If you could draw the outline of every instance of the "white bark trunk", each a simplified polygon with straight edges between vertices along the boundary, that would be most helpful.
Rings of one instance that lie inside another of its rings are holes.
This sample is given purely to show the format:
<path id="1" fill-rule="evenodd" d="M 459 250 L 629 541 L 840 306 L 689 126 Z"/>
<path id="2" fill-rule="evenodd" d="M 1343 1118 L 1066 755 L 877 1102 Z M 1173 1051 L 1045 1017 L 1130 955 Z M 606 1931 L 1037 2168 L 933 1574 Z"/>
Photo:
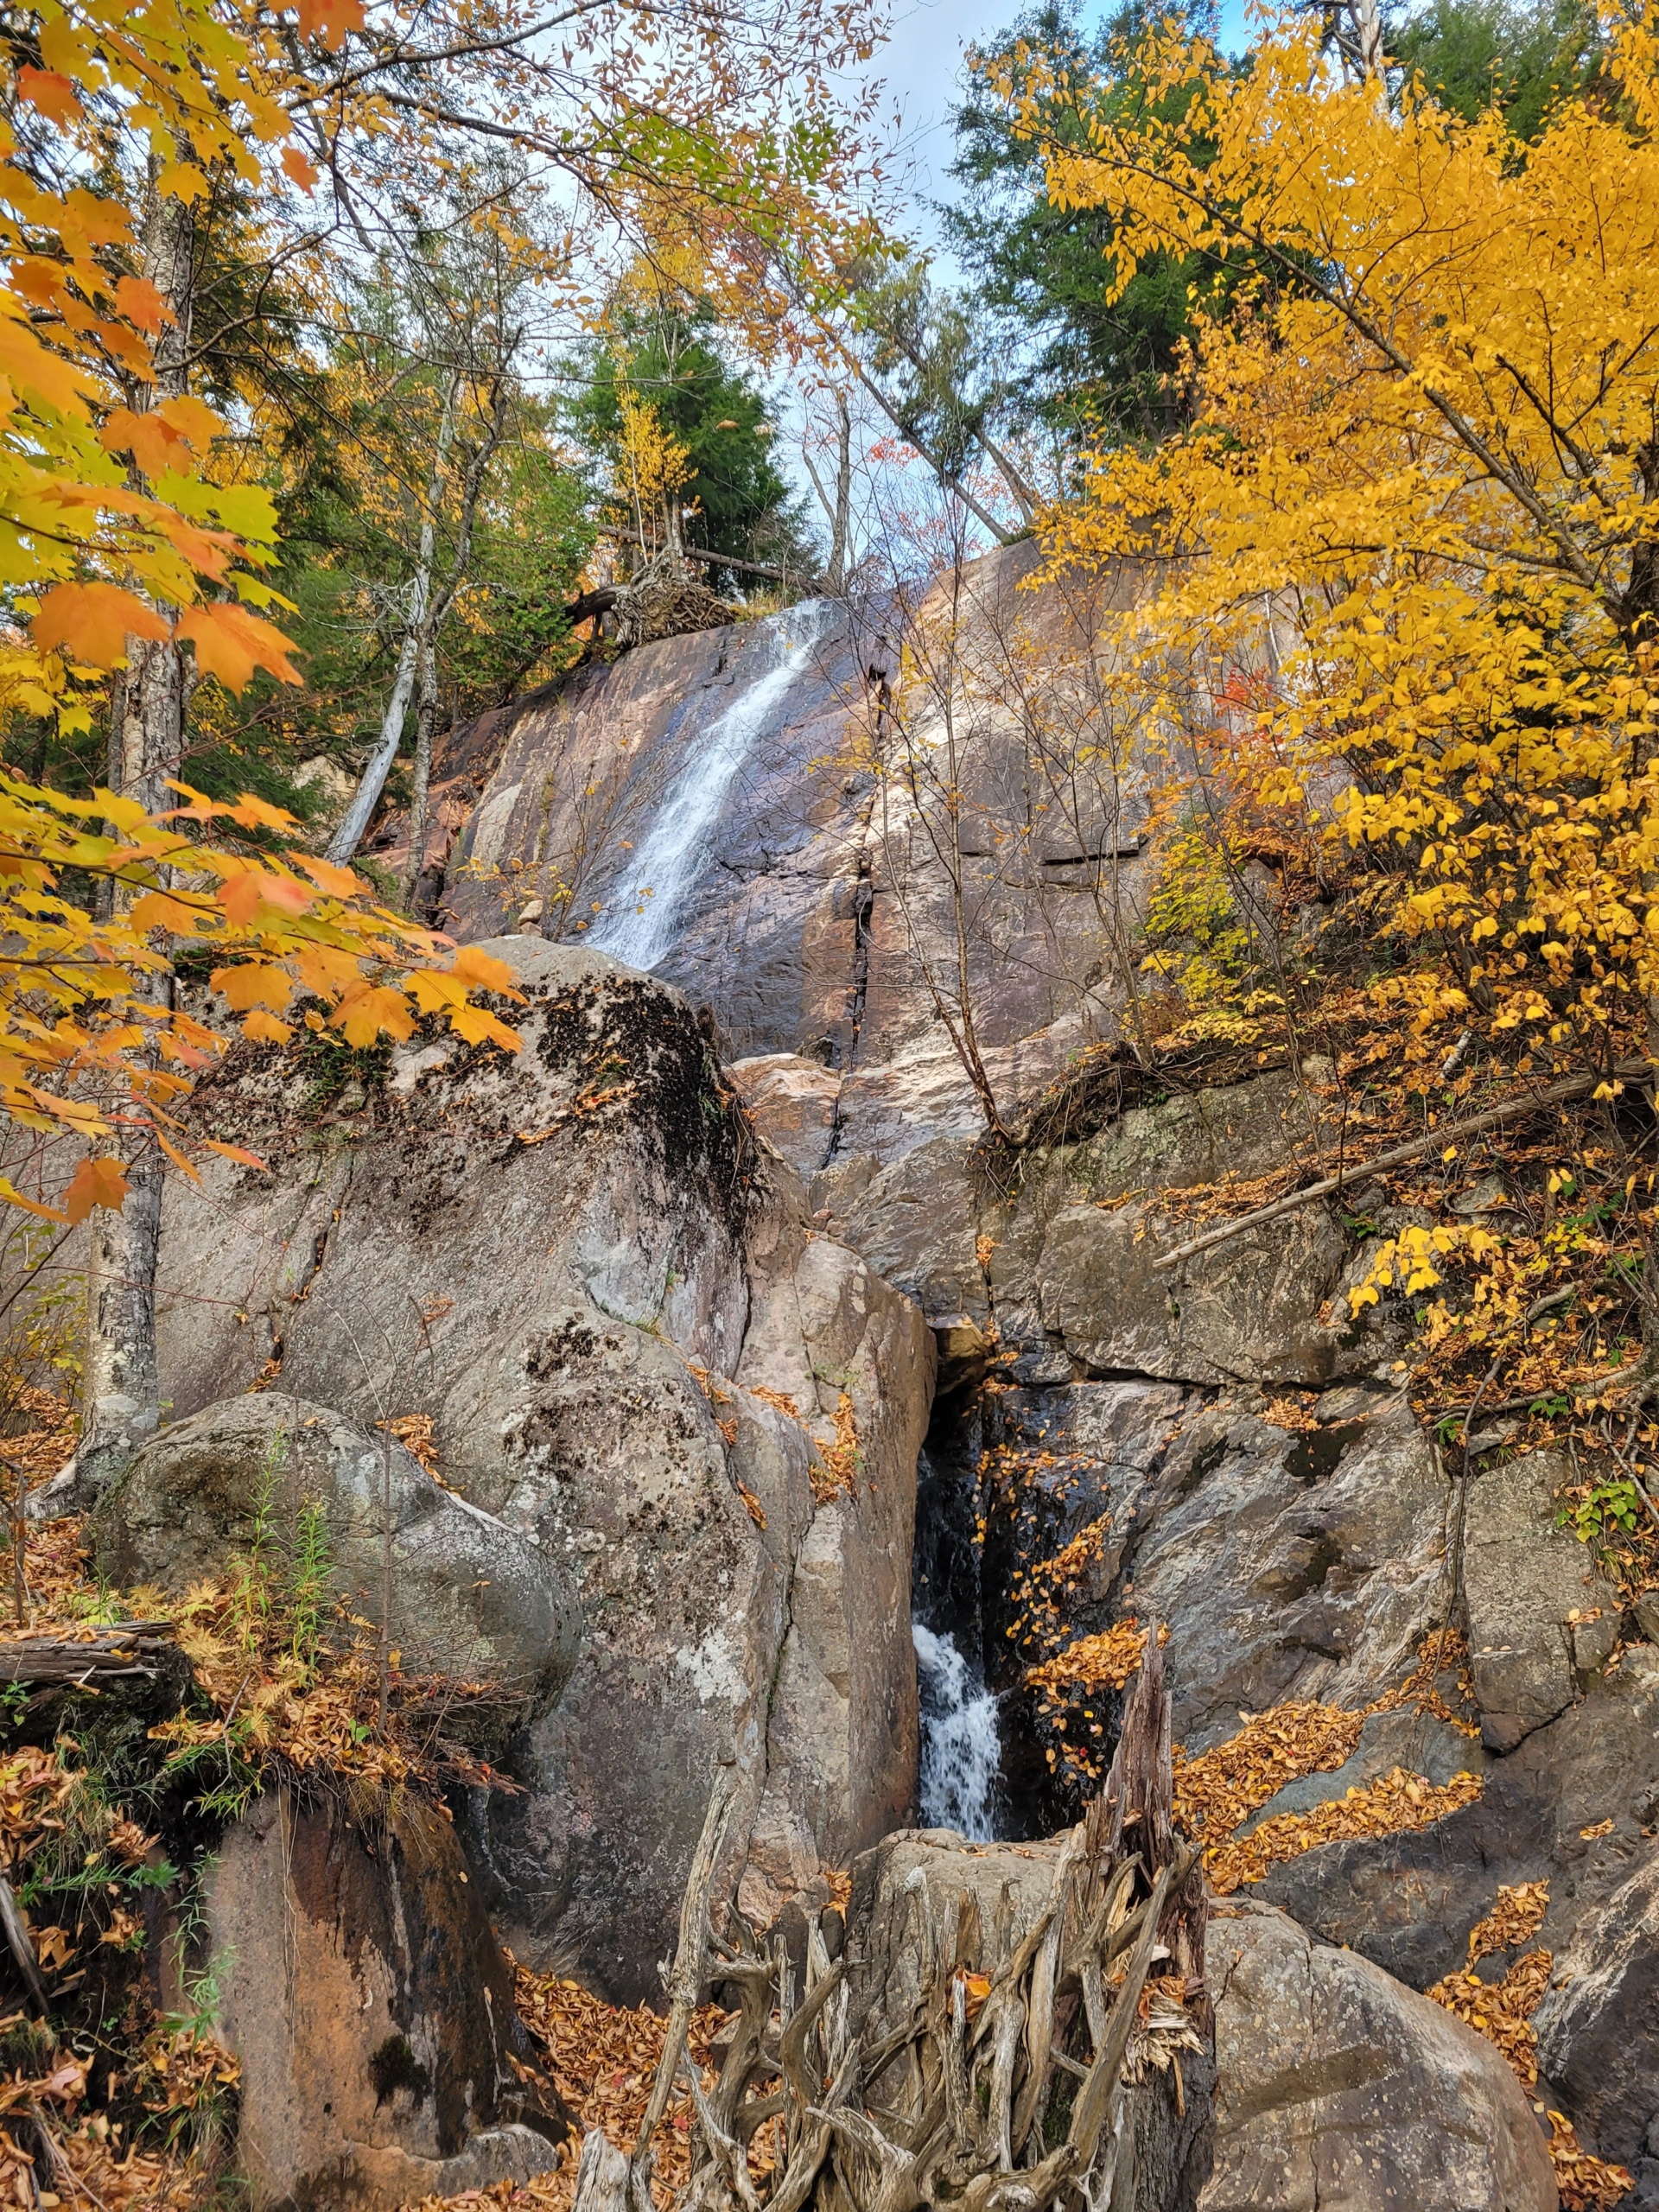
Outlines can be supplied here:
<path id="1" fill-rule="evenodd" d="M 410 587 L 407 614 L 391 694 L 388 698 L 378 739 L 351 803 L 327 849 L 327 858 L 340 866 L 351 861 L 374 814 L 401 742 L 403 728 L 415 685 L 423 646 L 428 637 L 436 517 L 442 493 L 443 472 L 453 436 L 461 378 L 458 372 L 451 379 L 443 410 L 419 537 L 416 570 Z"/>
<path id="2" fill-rule="evenodd" d="M 156 1339 L 156 1282 L 166 1160 L 153 1137 L 145 1136 L 127 1166 L 129 1194 L 119 1212 L 94 1212 L 87 1288 L 87 1320 L 82 1432 L 76 1463 L 78 1485 L 93 1496 L 119 1477 L 134 1452 L 160 1424 L 160 1392 Z M 110 766 L 117 790 L 155 812 L 176 801 L 168 782 L 181 772 L 187 692 L 182 654 L 172 641 L 127 638 L 125 673 L 113 688 Z M 141 244 L 140 270 L 155 283 L 173 313 L 156 341 L 154 383 L 132 400 L 139 409 L 187 392 L 194 298 L 194 227 L 189 205 L 152 193 Z M 170 974 L 143 978 L 140 989 L 154 1002 L 171 1002 Z M 132 895 L 118 890 L 112 906 L 129 906 Z"/>

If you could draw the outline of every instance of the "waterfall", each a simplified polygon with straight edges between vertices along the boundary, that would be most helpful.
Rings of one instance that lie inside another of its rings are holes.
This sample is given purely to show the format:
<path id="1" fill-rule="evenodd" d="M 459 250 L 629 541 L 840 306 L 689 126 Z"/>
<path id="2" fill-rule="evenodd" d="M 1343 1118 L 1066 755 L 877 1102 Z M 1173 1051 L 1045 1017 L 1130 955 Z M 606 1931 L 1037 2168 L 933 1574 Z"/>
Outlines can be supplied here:
<path id="1" fill-rule="evenodd" d="M 756 743 L 776 724 L 776 711 L 839 611 L 834 601 L 810 601 L 756 625 L 751 652 L 769 648 L 772 664 L 743 688 L 689 750 L 654 813 L 651 827 L 633 854 L 632 900 L 588 934 L 587 942 L 638 969 L 651 970 L 664 957 L 677 933 L 685 900 L 702 872 L 710 833 Z"/>
<path id="2" fill-rule="evenodd" d="M 914 1622 L 912 1633 L 918 1661 L 922 1738 L 919 1787 L 923 1825 L 956 1829 L 971 1841 L 990 1841 L 995 1836 L 994 1797 L 1001 1757 L 996 1699 L 950 1637 Z"/>

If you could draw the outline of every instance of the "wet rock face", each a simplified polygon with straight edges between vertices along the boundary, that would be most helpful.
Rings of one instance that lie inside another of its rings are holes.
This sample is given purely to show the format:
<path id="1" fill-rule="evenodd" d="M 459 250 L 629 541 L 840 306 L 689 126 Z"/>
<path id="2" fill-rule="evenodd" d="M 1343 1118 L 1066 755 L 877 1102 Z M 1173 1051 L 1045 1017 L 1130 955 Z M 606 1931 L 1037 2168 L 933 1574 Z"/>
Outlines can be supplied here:
<path id="1" fill-rule="evenodd" d="M 1407 1408 L 1389 1389 L 1332 1392 L 1328 1421 L 1303 1433 L 1276 1426 L 1258 1393 L 1239 1391 L 1228 1399 L 1162 1382 L 1117 1380 L 988 1391 L 954 1439 L 936 1429 L 926 1461 L 936 1481 L 953 1464 L 969 1528 L 982 1522 L 975 1596 L 985 1676 L 1004 1697 L 1004 1787 L 1009 1832 L 1033 1835 L 1076 1815 L 1081 1801 L 1066 1775 L 1066 1747 L 1110 1754 L 1118 1714 L 1112 1694 L 1074 1691 L 1064 1700 L 1065 1730 L 1041 1716 L 1025 1687 L 1026 1669 L 1060 1645 L 1103 1630 L 1125 1616 L 1168 1624 L 1167 1670 L 1177 1736 L 1194 1753 L 1236 1732 L 1239 1713 L 1304 1697 L 1360 1706 L 1403 1677 L 1437 1616 L 1446 1491 Z"/>
<path id="2" fill-rule="evenodd" d="M 524 1043 L 512 1058 L 443 1040 L 412 1043 L 376 1071 L 242 1051 L 199 1100 L 204 1128 L 259 1151 L 270 1173 L 229 1167 L 169 1190 L 161 1261 L 162 1393 L 186 1415 L 262 1380 L 370 1431 L 380 1417 L 427 1415 L 444 1480 L 504 1528 L 502 1565 L 528 1547 L 575 1594 L 581 1641 L 562 1693 L 509 1751 L 527 1795 L 474 1808 L 468 1837 L 505 1934 L 528 1963 L 556 1964 L 620 2000 L 651 1996 L 716 1766 L 737 1762 L 745 1789 L 733 1867 L 777 1904 L 903 1816 L 914 1781 L 915 1682 L 906 1621 L 915 1459 L 931 1389 L 932 1344 L 919 1314 L 844 1247 L 806 1231 L 786 1168 L 763 1188 L 760 1159 L 679 995 L 599 957 L 517 937 L 492 948 L 517 967 L 529 1004 L 510 1008 Z M 827 1486 L 819 1440 L 844 1474 Z"/>
<path id="3" fill-rule="evenodd" d="M 238 2158 L 257 2205 L 289 2210 L 327 2204 L 381 2212 L 429 2194 L 452 2195 L 541 2171 L 566 2127 L 550 2085 L 527 2093 L 510 2062 L 532 2056 L 513 2012 L 512 1979 L 448 1825 L 433 1808 L 403 1800 L 354 1824 L 339 1807 L 302 1804 L 284 1790 L 264 1798 L 226 1835 L 210 1876 L 207 1915 L 219 1993 L 218 2030 L 242 2064 Z"/>
<path id="4" fill-rule="evenodd" d="M 836 1151 L 887 1162 L 926 1135 L 973 1132 L 973 1093 L 938 1016 L 914 942 L 948 949 L 956 935 L 950 887 L 928 831 L 900 794 L 901 779 L 871 773 L 873 753 L 901 766 L 908 742 L 924 757 L 938 743 L 944 703 L 923 684 L 906 705 L 906 740 L 880 702 L 904 639 L 889 605 L 874 599 L 844 605 L 812 601 L 764 620 L 644 646 L 529 699 L 488 733 L 496 763 L 448 864 L 445 923 L 467 940 L 495 935 L 534 897 L 548 901 L 548 926 L 572 942 L 609 931 L 662 888 L 641 876 L 639 856 L 687 773 L 728 751 L 747 700 L 768 685 L 763 713 L 741 733 L 741 765 L 710 822 L 653 969 L 711 1007 L 729 1057 L 799 1056 L 837 1076 Z M 1037 556 L 1030 545 L 1001 550 L 967 566 L 959 598 L 938 589 L 913 618 L 950 632 L 961 664 L 954 706 L 976 1026 L 996 1081 L 1010 1098 L 1041 1085 L 1096 1032 L 1103 1001 L 1098 894 L 1107 874 L 1137 884 L 1146 779 L 1122 762 L 1071 771 L 1052 793 L 1033 799 L 1021 716 L 1005 704 L 1012 690 L 1033 713 L 1057 711 L 1071 660 L 1096 682 L 1095 605 L 1020 588 Z M 1068 728 L 1084 729 L 1089 702 L 1067 696 Z M 781 686 L 768 681 L 791 651 L 798 664 Z"/>

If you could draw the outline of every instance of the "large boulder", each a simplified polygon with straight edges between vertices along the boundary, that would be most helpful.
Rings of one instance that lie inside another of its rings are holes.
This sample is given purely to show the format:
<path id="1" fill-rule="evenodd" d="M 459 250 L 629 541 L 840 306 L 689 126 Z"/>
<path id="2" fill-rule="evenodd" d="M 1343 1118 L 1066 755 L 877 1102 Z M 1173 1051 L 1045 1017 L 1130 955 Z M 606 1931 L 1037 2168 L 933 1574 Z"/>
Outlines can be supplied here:
<path id="1" fill-rule="evenodd" d="M 1466 2212 L 1555 2212 L 1557 2193 L 1545 2142 L 1513 2074 L 1495 2048 L 1446 2011 L 1354 1955 L 1315 1942 L 1284 1914 L 1249 1905 L 1219 1908 L 1210 1923 L 1205 1971 L 1217 2005 L 1216 2165 L 1201 2202 L 1204 2212 L 1418 2212 L 1435 2206 Z"/>
<path id="2" fill-rule="evenodd" d="M 330 1596 L 378 1626 L 386 1586 L 386 1510 L 391 1522 L 391 1642 L 400 1649 L 405 1671 L 487 1681 L 511 1693 L 518 1721 L 534 1719 L 563 1689 L 575 1662 L 581 1623 L 573 1582 L 563 1559 L 439 1484 L 397 1439 L 366 1434 L 337 1414 L 281 1390 L 222 1401 L 167 1427 L 139 1453 L 97 1509 L 93 1526 L 99 1573 L 123 1586 L 147 1586 L 178 1594 L 202 1578 L 227 1575 L 258 1541 L 272 1570 L 292 1574 L 295 1532 L 306 1504 L 321 1507 Z"/>
<path id="3" fill-rule="evenodd" d="M 525 2178 L 552 2164 L 565 2122 L 550 2084 L 525 2086 L 531 2052 L 514 2012 L 513 1972 L 496 1942 L 449 1824 L 436 1809 L 398 1793 L 355 1821 L 327 1799 L 309 1805 L 283 1789 L 264 1796 L 228 1833 L 211 1865 L 205 1897 L 219 2033 L 241 2064 L 238 2164 L 256 2205 L 289 2211 L 325 2204 L 380 2212 L 430 2196 L 451 2196 Z"/>
<path id="4" fill-rule="evenodd" d="M 750 1894 L 779 1904 L 904 1816 L 915 1776 L 916 1688 L 906 1624 L 916 1459 L 931 1395 L 932 1344 L 919 1313 L 846 1248 L 811 1231 L 789 1168 L 764 1160 L 716 1066 L 705 1029 L 678 993 L 604 957 L 518 937 L 489 948 L 515 967 L 524 1002 L 503 1007 L 524 1040 L 512 1057 L 437 1033 L 367 1061 L 302 1042 L 283 1050 L 238 1046 L 195 1100 L 200 1128 L 259 1153 L 265 1173 L 214 1160 L 197 1186 L 170 1185 L 160 1255 L 162 1391 L 181 1415 L 270 1382 L 370 1431 L 379 1420 L 424 1416 L 445 1484 L 569 1576 L 581 1612 L 581 1646 L 564 1691 L 512 1748 L 525 1796 L 474 1807 L 469 1840 L 514 1950 L 631 2002 L 658 1993 L 658 1967 L 717 1768 L 735 1763 L 743 1788 L 732 1844 Z"/>

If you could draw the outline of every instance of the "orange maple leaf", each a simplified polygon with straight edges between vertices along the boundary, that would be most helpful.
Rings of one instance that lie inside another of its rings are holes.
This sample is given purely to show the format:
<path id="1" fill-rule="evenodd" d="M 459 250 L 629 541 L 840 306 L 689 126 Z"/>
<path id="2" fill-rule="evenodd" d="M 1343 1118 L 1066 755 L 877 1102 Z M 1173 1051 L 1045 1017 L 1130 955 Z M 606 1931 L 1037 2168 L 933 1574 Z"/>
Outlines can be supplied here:
<path id="1" fill-rule="evenodd" d="M 64 1196 L 64 1209 L 72 1224 L 85 1220 L 95 1206 L 120 1211 L 129 1190 L 123 1163 L 118 1159 L 107 1156 L 81 1160 Z"/>
<path id="2" fill-rule="evenodd" d="M 317 181 L 318 173 L 315 167 L 297 148 L 290 146 L 284 149 L 281 157 L 281 166 L 290 180 L 302 190 L 309 190 Z"/>
<path id="3" fill-rule="evenodd" d="M 38 400 L 66 415 L 85 416 L 85 399 L 94 395 L 97 389 L 88 379 L 42 345 L 21 319 L 0 310 L 0 371 L 18 391 Z"/>
<path id="4" fill-rule="evenodd" d="M 145 476 L 155 477 L 169 469 L 185 448 L 186 440 L 158 411 L 137 412 L 125 407 L 113 410 L 99 429 L 99 442 L 111 453 L 129 452 Z"/>
<path id="5" fill-rule="evenodd" d="M 173 312 L 156 285 L 149 279 L 125 276 L 117 281 L 114 294 L 117 308 L 134 326 L 149 335 L 157 335 L 165 323 L 174 320 Z"/>
<path id="6" fill-rule="evenodd" d="M 271 874 L 251 866 L 226 878 L 218 893 L 218 901 L 230 920 L 238 927 L 248 928 L 253 924 L 262 905 L 297 914 L 304 912 L 311 903 L 312 893 L 295 879 Z"/>
<path id="7" fill-rule="evenodd" d="M 349 899 L 364 894 L 370 887 L 351 870 L 340 867 L 322 858 L 296 850 L 285 852 L 284 857 L 310 877 L 322 892 L 334 897 Z"/>
<path id="8" fill-rule="evenodd" d="M 176 632 L 194 643 L 198 665 L 239 695 L 257 668 L 263 667 L 284 682 L 298 683 L 302 679 L 287 656 L 290 641 L 272 625 L 236 604 L 226 602 L 188 609 L 180 618 Z"/>
<path id="9" fill-rule="evenodd" d="M 338 48 L 349 31 L 363 29 L 365 17 L 361 0 L 297 0 L 298 29 L 302 38 L 319 37 L 330 52 Z"/>
<path id="10" fill-rule="evenodd" d="M 199 451 L 205 450 L 226 427 L 221 417 L 197 397 L 185 394 L 163 401 L 155 412 L 181 437 Z"/>
<path id="11" fill-rule="evenodd" d="M 61 649 L 92 665 L 109 669 L 124 663 L 129 636 L 164 641 L 170 634 L 165 620 L 136 595 L 111 583 L 60 584 L 42 596 L 33 624 L 33 639 L 38 651 Z"/>
<path id="12" fill-rule="evenodd" d="M 263 1158 L 238 1146 L 209 1139 L 202 1139 L 206 1148 L 236 1162 L 264 1171 L 267 1170 L 267 1163 Z"/>
<path id="13" fill-rule="evenodd" d="M 80 118 L 82 111 L 72 79 L 55 71 L 40 70 L 26 65 L 16 70 L 17 94 L 60 127 L 66 127 Z"/>

